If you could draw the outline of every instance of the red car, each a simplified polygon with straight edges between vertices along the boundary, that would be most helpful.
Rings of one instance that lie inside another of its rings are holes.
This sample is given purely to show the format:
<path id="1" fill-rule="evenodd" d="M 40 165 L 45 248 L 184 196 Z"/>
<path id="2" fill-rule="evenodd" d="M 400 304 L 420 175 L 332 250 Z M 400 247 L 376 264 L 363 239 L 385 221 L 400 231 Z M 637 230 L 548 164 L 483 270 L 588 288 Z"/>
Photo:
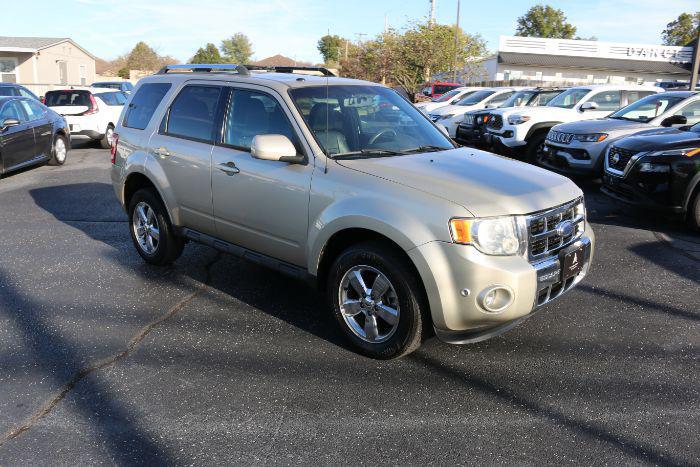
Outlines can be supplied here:
<path id="1" fill-rule="evenodd" d="M 458 83 L 446 82 L 432 82 L 434 83 L 429 83 L 423 88 L 421 92 L 423 96 L 428 97 L 434 99 L 439 97 L 445 93 L 449 91 L 462 86 L 462 85 Z"/>

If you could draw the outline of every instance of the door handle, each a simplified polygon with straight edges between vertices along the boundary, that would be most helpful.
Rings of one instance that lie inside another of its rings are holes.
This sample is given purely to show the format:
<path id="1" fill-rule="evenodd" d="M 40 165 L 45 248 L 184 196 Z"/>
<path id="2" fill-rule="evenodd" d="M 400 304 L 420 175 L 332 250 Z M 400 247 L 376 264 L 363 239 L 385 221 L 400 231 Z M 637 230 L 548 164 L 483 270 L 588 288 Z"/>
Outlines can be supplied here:
<path id="1" fill-rule="evenodd" d="M 237 167 L 233 161 L 230 161 L 225 163 L 219 164 L 219 169 L 227 175 L 231 176 L 239 173 L 240 169 Z"/>
<path id="2" fill-rule="evenodd" d="M 171 153 L 164 147 L 160 147 L 156 149 L 155 148 L 154 153 L 157 155 L 162 157 L 166 157 L 171 155 Z"/>

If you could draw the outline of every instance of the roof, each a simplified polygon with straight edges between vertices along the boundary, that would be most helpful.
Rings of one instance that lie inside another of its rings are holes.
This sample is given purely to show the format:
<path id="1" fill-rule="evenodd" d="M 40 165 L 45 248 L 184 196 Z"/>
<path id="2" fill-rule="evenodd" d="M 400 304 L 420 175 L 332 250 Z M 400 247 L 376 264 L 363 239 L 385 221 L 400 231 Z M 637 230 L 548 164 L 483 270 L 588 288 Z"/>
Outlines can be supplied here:
<path id="1" fill-rule="evenodd" d="M 0 36 L 0 51 L 4 51 L 27 52 L 32 53 L 60 43 L 68 41 L 94 59 L 96 57 L 82 47 L 70 38 L 65 37 L 61 38 L 35 37 L 20 37 Z"/>
<path id="2" fill-rule="evenodd" d="M 690 73 L 690 64 L 685 63 L 637 60 L 621 60 L 609 58 L 581 57 L 557 55 L 534 54 L 507 52 L 500 52 L 498 58 L 499 63 L 515 65 L 532 65 L 557 68 L 568 68 L 592 70 L 606 70 L 628 72 L 661 73 L 668 74 L 679 74 L 686 75 Z"/>
<path id="3" fill-rule="evenodd" d="M 382 86 L 376 83 L 355 79 L 336 77 L 329 77 L 305 74 L 265 72 L 257 72 L 252 69 L 249 75 L 234 73 L 210 72 L 172 73 L 151 75 L 141 79 L 139 83 L 150 82 L 158 82 L 179 83 L 191 80 L 205 80 L 260 84 L 284 92 L 288 89 L 315 86 L 359 85 L 370 86 Z"/>

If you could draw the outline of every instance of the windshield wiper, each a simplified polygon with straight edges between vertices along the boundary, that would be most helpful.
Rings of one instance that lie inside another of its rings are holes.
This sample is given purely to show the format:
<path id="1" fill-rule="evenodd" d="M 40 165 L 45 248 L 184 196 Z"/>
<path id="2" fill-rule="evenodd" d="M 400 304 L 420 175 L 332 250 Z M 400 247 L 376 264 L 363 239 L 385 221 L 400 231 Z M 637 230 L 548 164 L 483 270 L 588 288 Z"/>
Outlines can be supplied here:
<path id="1" fill-rule="evenodd" d="M 335 154 L 331 156 L 334 159 L 342 159 L 355 158 L 359 156 L 376 157 L 399 155 L 403 154 L 403 152 L 381 149 L 363 149 L 361 150 Z"/>
<path id="2" fill-rule="evenodd" d="M 449 148 L 432 145 L 425 145 L 414 148 L 408 149 L 401 151 L 401 155 L 402 154 L 421 152 L 435 152 L 449 150 L 454 148 Z"/>

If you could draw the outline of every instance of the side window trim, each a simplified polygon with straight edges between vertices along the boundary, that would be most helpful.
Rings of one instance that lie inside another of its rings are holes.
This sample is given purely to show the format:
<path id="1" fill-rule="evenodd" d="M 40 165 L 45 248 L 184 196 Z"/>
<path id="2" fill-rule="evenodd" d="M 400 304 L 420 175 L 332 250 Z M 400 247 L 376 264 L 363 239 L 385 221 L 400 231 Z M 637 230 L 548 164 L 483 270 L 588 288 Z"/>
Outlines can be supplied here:
<path id="1" fill-rule="evenodd" d="M 158 128 L 158 134 L 173 138 L 197 142 L 205 144 L 214 145 L 217 139 L 217 131 L 221 126 L 220 119 L 223 115 L 221 108 L 222 106 L 222 96 L 227 93 L 225 87 L 218 84 L 213 84 L 191 83 L 185 82 L 174 95 L 172 99 L 169 103 L 163 118 Z M 181 135 L 169 133 L 168 130 L 170 115 L 172 107 L 176 102 L 178 98 L 186 88 L 194 86 L 216 88 L 220 89 L 220 93 L 216 110 L 214 114 L 214 123 L 209 140 Z"/>
<path id="2" fill-rule="evenodd" d="M 250 153 L 252 148 L 230 144 L 224 142 L 224 137 L 226 129 L 226 122 L 229 110 L 233 102 L 233 96 L 236 91 L 256 92 L 264 95 L 276 102 L 278 107 L 282 110 L 284 116 L 298 143 L 297 151 L 301 150 L 301 154 L 308 163 L 309 158 L 299 130 L 294 123 L 294 119 L 290 117 L 291 112 L 286 102 L 282 99 L 265 90 L 262 90 L 256 87 L 242 87 L 234 85 L 226 86 L 228 89 L 228 96 L 221 114 L 220 126 L 217 140 L 214 145 L 249 153 Z"/>

